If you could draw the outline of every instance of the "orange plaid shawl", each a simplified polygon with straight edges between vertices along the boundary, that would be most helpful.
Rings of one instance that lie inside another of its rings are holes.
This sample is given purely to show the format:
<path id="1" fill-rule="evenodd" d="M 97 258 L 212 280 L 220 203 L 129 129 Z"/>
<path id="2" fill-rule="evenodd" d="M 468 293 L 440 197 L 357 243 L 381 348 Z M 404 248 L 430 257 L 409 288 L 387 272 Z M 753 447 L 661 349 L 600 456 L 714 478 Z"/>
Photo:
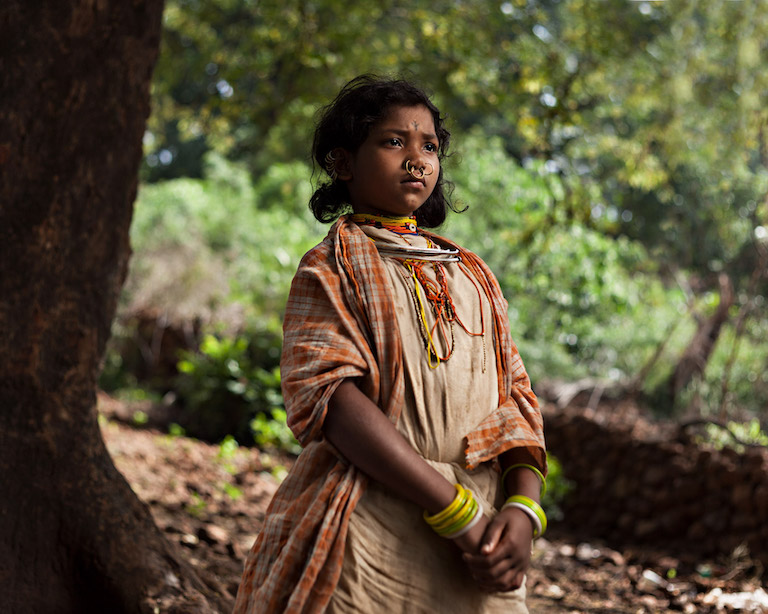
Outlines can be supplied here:
<path id="1" fill-rule="evenodd" d="M 324 611 L 337 584 L 342 565 L 348 521 L 366 485 L 366 476 L 347 463 L 323 436 L 322 427 L 330 397 L 344 378 L 358 378 L 360 388 L 396 424 L 405 397 L 401 342 L 386 272 L 375 247 L 365 234 L 345 216 L 333 226 L 325 240 L 304 256 L 292 284 L 284 321 L 284 347 L 281 366 L 282 382 L 289 424 L 304 449 L 270 504 L 263 528 L 248 557 L 234 610 L 236 614 L 263 612 L 315 613 Z M 506 302 L 493 275 L 480 258 L 442 238 L 430 235 L 441 243 L 460 249 L 463 262 L 476 276 L 492 303 L 499 384 L 499 407 L 467 436 L 466 463 L 470 469 L 518 445 L 527 447 L 540 468 L 546 467 L 541 415 L 526 372 L 509 332 Z"/>

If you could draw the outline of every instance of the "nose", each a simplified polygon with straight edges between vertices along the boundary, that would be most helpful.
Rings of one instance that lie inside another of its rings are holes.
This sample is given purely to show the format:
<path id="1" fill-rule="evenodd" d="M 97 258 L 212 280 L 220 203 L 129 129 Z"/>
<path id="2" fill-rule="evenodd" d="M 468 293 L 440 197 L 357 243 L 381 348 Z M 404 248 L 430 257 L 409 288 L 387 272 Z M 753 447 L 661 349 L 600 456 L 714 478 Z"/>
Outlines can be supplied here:
<path id="1" fill-rule="evenodd" d="M 434 173 L 434 166 L 429 162 L 425 162 L 421 165 L 413 164 L 411 160 L 409 159 L 403 163 L 404 170 L 413 177 L 420 180 Z"/>
<path id="2" fill-rule="evenodd" d="M 408 158 L 413 166 L 418 169 L 423 169 L 427 165 L 428 161 L 424 155 L 422 150 L 418 147 L 411 147 L 407 154 Z"/>

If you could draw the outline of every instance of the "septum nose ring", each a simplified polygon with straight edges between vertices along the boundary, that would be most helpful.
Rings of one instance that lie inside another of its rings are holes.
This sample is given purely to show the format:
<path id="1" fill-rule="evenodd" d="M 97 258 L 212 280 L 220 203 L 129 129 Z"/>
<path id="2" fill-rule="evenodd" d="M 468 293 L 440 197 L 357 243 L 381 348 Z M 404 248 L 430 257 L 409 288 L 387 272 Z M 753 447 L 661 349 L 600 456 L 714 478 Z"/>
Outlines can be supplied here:
<path id="1" fill-rule="evenodd" d="M 429 172 L 426 172 L 424 166 L 417 168 L 413 165 L 411 163 L 410 159 L 405 161 L 404 166 L 405 169 L 408 174 L 417 179 L 421 179 L 434 173 L 434 168 L 432 164 L 428 162 L 426 163 L 430 168 Z"/>

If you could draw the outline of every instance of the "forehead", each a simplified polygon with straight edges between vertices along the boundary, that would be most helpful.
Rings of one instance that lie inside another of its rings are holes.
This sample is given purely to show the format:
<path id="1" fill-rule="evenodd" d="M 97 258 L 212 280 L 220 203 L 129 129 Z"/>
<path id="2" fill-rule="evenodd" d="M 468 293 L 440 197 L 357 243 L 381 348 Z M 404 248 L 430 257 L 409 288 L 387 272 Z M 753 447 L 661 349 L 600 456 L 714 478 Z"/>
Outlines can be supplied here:
<path id="1" fill-rule="evenodd" d="M 392 128 L 399 129 L 416 130 L 420 132 L 434 133 L 435 129 L 433 116 L 429 109 L 424 105 L 404 106 L 399 105 L 390 107 L 382 120 L 377 124 L 376 128 L 381 129 L 387 129 Z"/>

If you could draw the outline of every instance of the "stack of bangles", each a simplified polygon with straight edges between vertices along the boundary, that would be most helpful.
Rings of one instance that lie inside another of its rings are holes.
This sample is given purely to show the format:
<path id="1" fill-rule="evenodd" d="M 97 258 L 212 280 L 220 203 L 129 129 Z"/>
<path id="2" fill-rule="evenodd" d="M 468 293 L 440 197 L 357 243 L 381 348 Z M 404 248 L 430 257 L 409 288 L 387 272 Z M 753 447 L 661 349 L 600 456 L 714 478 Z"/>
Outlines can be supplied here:
<path id="1" fill-rule="evenodd" d="M 483 513 L 482 505 L 475 499 L 471 490 L 463 488 L 460 484 L 456 484 L 457 495 L 454 499 L 446 508 L 434 515 L 429 515 L 425 510 L 424 519 L 438 535 L 450 539 L 455 539 L 465 534 L 479 522 Z"/>
<path id="2" fill-rule="evenodd" d="M 514 495 L 509 497 L 501 509 L 514 508 L 519 509 L 528 515 L 533 525 L 534 529 L 533 538 L 541 536 L 546 531 L 547 525 L 547 518 L 543 509 L 535 500 L 523 495 Z"/>
<path id="3" fill-rule="evenodd" d="M 534 538 L 541 536 L 546 531 L 547 525 L 547 518 L 545 513 L 540 504 L 529 497 L 522 495 L 514 495 L 508 497 L 501 509 L 514 508 L 519 509 L 528 515 L 534 527 Z M 544 476 L 541 471 L 532 465 L 526 464 L 516 464 L 507 468 L 502 475 L 502 484 L 506 492 L 505 482 L 505 478 L 510 471 L 520 468 L 525 468 L 534 472 L 540 478 L 542 485 L 541 494 L 546 493 L 546 481 Z"/>

